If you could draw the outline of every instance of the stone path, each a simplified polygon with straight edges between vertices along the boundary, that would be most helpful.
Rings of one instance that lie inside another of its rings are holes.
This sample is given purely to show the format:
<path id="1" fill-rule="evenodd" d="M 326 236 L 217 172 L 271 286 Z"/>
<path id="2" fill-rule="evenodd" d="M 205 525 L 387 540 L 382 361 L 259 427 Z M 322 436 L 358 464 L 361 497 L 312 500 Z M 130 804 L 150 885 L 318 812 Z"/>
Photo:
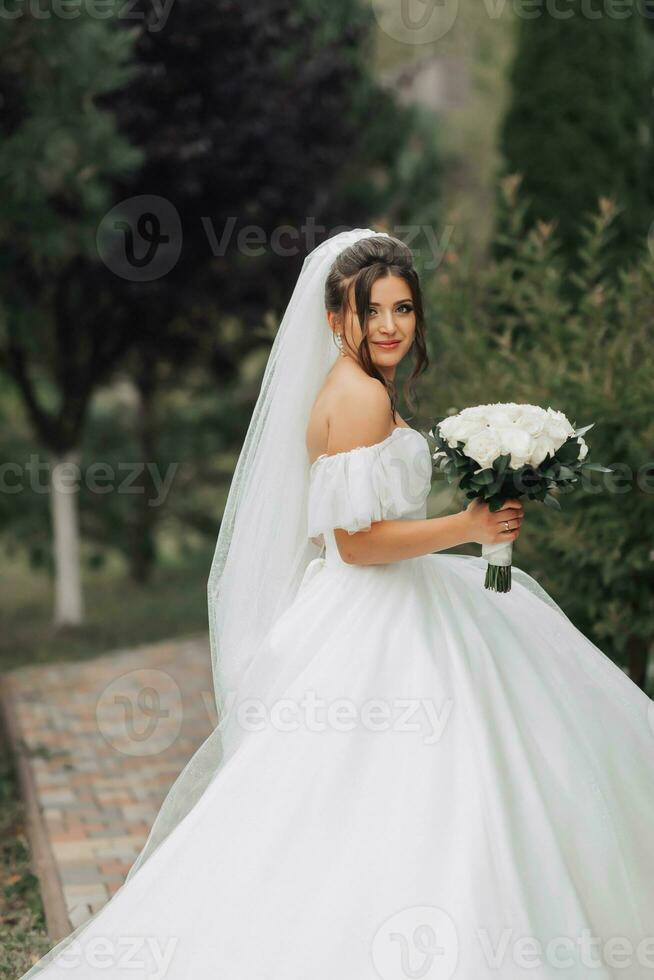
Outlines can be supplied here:
<path id="1" fill-rule="evenodd" d="M 177 642 L 158 643 L 108 655 L 87 662 L 20 669 L 2 677 L 2 700 L 9 736 L 18 754 L 19 772 L 28 810 L 28 827 L 41 882 L 50 938 L 56 941 L 97 911 L 120 886 L 147 836 L 149 828 L 170 785 L 215 724 L 208 639 L 205 635 Z"/>

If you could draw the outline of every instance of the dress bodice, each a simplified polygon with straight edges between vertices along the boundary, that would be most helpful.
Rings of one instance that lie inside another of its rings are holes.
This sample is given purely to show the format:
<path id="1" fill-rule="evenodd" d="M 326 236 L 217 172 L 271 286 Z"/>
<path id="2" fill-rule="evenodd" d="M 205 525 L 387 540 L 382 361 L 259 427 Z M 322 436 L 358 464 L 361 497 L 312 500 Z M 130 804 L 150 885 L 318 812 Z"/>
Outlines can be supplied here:
<path id="1" fill-rule="evenodd" d="M 414 429 L 398 426 L 381 442 L 329 455 L 319 456 L 310 467 L 308 506 L 308 536 L 317 543 L 324 542 L 327 562 L 342 562 L 333 534 L 334 528 L 343 528 L 351 534 L 370 527 L 372 522 L 388 519 L 414 519 L 426 517 L 426 500 L 430 490 L 432 474 L 432 463 L 429 445 L 424 435 Z"/>

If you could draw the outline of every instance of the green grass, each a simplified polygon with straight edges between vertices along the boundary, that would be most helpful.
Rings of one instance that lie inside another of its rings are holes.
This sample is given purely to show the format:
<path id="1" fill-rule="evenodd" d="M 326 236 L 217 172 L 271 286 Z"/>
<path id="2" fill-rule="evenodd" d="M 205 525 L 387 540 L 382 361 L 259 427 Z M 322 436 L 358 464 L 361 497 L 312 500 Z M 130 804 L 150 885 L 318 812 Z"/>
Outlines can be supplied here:
<path id="1" fill-rule="evenodd" d="M 3 744 L 0 753 L 0 980 L 14 980 L 28 970 L 33 963 L 48 951 L 50 945 L 46 932 L 38 881 L 30 869 L 30 853 L 25 831 L 23 806 L 20 800 L 13 761 Z"/>
<path id="2" fill-rule="evenodd" d="M 85 659 L 117 649 L 200 632 L 207 630 L 206 587 L 211 557 L 205 553 L 191 562 L 162 565 L 156 568 L 151 582 L 146 586 L 136 585 L 120 570 L 113 569 L 100 572 L 86 572 L 84 584 L 86 619 L 81 627 L 55 628 L 52 623 L 52 587 L 48 576 L 30 570 L 19 564 L 7 575 L 0 594 L 0 620 L 3 626 L 0 636 L 0 672 L 30 664 Z"/>

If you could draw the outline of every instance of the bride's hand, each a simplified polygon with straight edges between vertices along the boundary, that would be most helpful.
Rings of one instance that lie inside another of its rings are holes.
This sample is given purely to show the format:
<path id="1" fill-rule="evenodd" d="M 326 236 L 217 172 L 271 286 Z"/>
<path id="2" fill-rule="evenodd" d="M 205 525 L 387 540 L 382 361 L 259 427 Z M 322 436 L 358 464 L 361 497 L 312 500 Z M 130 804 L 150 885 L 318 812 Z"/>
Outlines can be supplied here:
<path id="1" fill-rule="evenodd" d="M 464 512 L 467 516 L 470 535 L 470 541 L 481 544 L 496 544 L 514 541 L 518 538 L 524 514 L 524 505 L 517 499 L 509 500 L 497 511 L 491 512 L 487 503 L 475 497 Z M 508 531 L 505 523 L 508 522 Z"/>

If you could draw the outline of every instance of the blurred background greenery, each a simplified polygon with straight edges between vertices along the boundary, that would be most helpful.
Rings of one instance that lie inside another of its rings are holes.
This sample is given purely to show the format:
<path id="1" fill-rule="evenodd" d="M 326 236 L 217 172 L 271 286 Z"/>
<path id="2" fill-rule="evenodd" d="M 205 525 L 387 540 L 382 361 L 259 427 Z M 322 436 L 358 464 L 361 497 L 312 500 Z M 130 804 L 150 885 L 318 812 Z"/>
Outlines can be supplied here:
<path id="1" fill-rule="evenodd" d="M 17 1 L 1 22 L 2 142 L 0 149 L 0 431 L 1 667 L 94 654 L 114 646 L 202 630 L 206 626 L 205 583 L 225 497 L 274 332 L 307 249 L 270 248 L 276 228 L 375 226 L 409 240 L 420 266 L 429 314 L 431 368 L 420 384 L 418 425 L 472 401 L 524 400 L 556 406 L 579 424 L 596 423 L 590 439 L 595 459 L 631 469 L 625 487 L 596 487 L 575 494 L 558 516 L 533 506 L 515 560 L 537 576 L 594 640 L 645 685 L 653 624 L 652 497 L 652 287 L 654 10 L 646 3 L 621 4 L 573 0 L 555 8 L 472 0 L 435 5 L 356 0 L 264 0 L 255 6 L 220 0 L 174 0 L 167 6 L 142 0 L 129 7 L 75 4 L 75 17 L 41 16 Z M 129 201 L 148 211 L 169 203 L 180 221 L 171 267 L 148 274 L 146 261 L 126 275 L 106 234 L 108 216 L 130 222 Z M 50 493 L 50 473 L 67 464 L 80 466 L 80 493 Z M 437 478 L 431 502 L 432 514 L 460 506 Z M 237 234 L 256 227 L 264 247 L 244 248 Z"/>
<path id="2" fill-rule="evenodd" d="M 561 409 L 578 425 L 596 423 L 589 436 L 593 458 L 615 469 L 565 500 L 563 515 L 532 505 L 514 562 L 534 574 L 590 638 L 650 691 L 654 623 L 653 464 L 654 292 L 654 1 L 562 0 L 556 5 L 484 0 L 261 0 L 253 5 L 224 0 L 47 3 L 8 0 L 0 17 L 0 671 L 27 663 L 86 657 L 111 649 L 206 629 L 206 582 L 225 497 L 274 333 L 305 255 L 301 234 L 290 254 L 272 244 L 280 229 L 300 230 L 312 222 L 332 233 L 344 226 L 373 226 L 405 238 L 417 255 L 428 310 L 430 369 L 420 382 L 414 425 L 427 430 L 434 418 L 474 402 L 524 400 Z M 2 855 L 8 877 L 0 923 L 39 929 L 20 843 L 15 837 Z M 461 502 L 437 476 L 429 505 L 432 516 L 461 508 Z M 64 493 L 58 480 L 73 465 L 82 473 L 79 493 Z M 128 267 L 118 254 L 118 242 L 134 253 Z M 149 268 L 149 242 L 162 247 Z M 0 780 L 13 800 L 11 771 Z"/>

